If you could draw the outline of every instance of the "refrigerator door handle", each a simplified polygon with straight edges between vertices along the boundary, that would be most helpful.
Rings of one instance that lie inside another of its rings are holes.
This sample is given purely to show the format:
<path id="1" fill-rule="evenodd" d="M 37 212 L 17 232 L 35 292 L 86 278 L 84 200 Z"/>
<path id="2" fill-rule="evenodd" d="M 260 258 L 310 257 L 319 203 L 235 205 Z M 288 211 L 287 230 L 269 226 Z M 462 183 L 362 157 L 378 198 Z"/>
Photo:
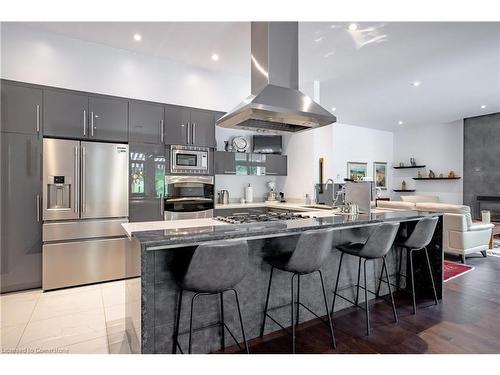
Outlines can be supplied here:
<path id="1" fill-rule="evenodd" d="M 160 204 L 160 216 L 163 221 L 164 211 L 164 203 L 163 196 L 161 193 L 159 198 Z"/>
<path id="2" fill-rule="evenodd" d="M 81 211 L 83 214 L 86 210 L 86 147 L 81 147 L 81 156 L 82 160 L 81 165 L 82 165 L 81 178 Z"/>
<path id="3" fill-rule="evenodd" d="M 77 213 L 79 212 L 79 177 L 80 173 L 79 169 L 79 147 L 75 145 L 74 150 L 74 180 L 75 178 L 74 184 L 75 188 L 73 194 L 73 202 L 74 212 Z"/>

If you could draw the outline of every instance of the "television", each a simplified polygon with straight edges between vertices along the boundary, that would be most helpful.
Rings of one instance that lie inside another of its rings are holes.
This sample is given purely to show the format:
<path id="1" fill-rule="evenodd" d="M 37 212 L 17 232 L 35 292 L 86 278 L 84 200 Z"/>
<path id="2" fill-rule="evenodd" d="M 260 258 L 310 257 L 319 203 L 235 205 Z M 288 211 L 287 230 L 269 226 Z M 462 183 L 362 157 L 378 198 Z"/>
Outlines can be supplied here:
<path id="1" fill-rule="evenodd" d="M 282 150 L 282 136 L 278 135 L 254 135 L 252 143 L 253 147 L 253 153 L 272 154 L 281 154 Z"/>

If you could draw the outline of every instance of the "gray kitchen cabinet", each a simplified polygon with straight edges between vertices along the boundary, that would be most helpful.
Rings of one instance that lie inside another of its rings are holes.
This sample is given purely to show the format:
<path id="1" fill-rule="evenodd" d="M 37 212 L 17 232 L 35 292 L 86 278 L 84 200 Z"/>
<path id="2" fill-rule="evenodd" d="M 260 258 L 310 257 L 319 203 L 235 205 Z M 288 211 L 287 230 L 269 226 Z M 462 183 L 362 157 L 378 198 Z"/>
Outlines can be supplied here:
<path id="1" fill-rule="evenodd" d="M 43 115 L 43 135 L 51 137 L 82 139 L 87 139 L 89 135 L 88 121 L 89 117 L 88 104 L 89 100 L 87 95 L 67 90 L 51 89 L 43 89 L 44 106 Z"/>
<path id="2" fill-rule="evenodd" d="M 266 169 L 265 175 L 270 175 L 287 176 L 287 156 L 281 155 L 267 154 L 266 157 L 265 167 Z"/>
<path id="3" fill-rule="evenodd" d="M 123 99 L 95 96 L 90 96 L 89 101 L 90 123 L 89 132 L 90 139 L 103 141 L 126 142 L 128 141 L 128 101 Z"/>
<path id="4" fill-rule="evenodd" d="M 197 146 L 212 147 L 216 147 L 215 136 L 215 119 L 214 112 L 210 111 L 202 110 L 197 110 L 193 109 L 191 112 L 190 124 L 191 128 L 191 144 Z"/>
<path id="5" fill-rule="evenodd" d="M 15 83 L 10 83 L 2 81 L 1 84 L 1 126 L 0 128 L 2 132 L 11 132 L 25 134 L 37 134 L 41 131 L 42 91 L 41 89 L 27 86 Z"/>
<path id="6" fill-rule="evenodd" d="M 190 112 L 189 108 L 182 107 L 178 106 L 167 105 L 165 108 L 165 130 L 164 135 L 166 144 L 175 145 L 186 145 L 190 144 L 190 131 L 188 132 L 189 123 L 190 119 Z"/>
<path id="7" fill-rule="evenodd" d="M 236 170 L 235 153 L 230 152 L 218 151 L 214 151 L 214 174 L 223 174 L 234 175 L 236 174 Z"/>
<path id="8" fill-rule="evenodd" d="M 41 138 L 37 135 L 31 135 L 2 132 L 1 136 L 1 175 L 1 232 L 0 241 L 1 247 L 0 262 L 1 272 L 0 293 L 41 287 L 42 279 L 42 245 L 41 198 L 42 185 L 41 176 Z"/>
<path id="9" fill-rule="evenodd" d="M 214 112 L 205 110 L 193 109 L 185 107 L 167 105 L 165 108 L 165 144 L 201 146 L 206 147 L 215 147 L 215 127 Z"/>
<path id="10" fill-rule="evenodd" d="M 129 202 L 129 222 L 154 221 L 159 221 L 163 220 L 163 199 L 131 199 Z"/>
<path id="11" fill-rule="evenodd" d="M 164 140 L 164 106 L 156 104 L 134 101 L 130 101 L 129 106 L 129 142 L 136 142 L 156 144 L 163 144 Z"/>

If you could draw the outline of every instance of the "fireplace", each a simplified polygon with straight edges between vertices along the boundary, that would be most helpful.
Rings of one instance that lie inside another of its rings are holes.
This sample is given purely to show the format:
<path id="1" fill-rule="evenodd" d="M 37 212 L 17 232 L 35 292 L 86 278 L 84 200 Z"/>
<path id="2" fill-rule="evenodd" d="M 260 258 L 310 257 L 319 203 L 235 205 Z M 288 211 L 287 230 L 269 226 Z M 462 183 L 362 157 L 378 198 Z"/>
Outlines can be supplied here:
<path id="1" fill-rule="evenodd" d="M 491 212 L 491 221 L 500 221 L 500 196 L 477 196 L 477 206 L 478 210 L 477 211 L 479 215 L 478 219 L 480 219 L 482 209 L 483 210 L 487 210 Z"/>

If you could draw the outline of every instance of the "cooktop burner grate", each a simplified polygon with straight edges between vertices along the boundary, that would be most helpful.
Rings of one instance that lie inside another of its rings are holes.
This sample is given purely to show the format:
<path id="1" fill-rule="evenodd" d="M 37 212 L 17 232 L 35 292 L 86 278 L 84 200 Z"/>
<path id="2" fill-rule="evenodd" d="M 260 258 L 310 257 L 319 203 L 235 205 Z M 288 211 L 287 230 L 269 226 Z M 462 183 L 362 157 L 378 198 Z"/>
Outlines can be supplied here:
<path id="1" fill-rule="evenodd" d="M 246 215 L 218 216 L 213 219 L 231 224 L 241 224 L 248 223 L 267 222 L 285 220 L 289 220 L 306 219 L 310 216 L 293 213 L 276 213 L 272 212 L 267 214 L 255 215 L 250 214 Z"/>

